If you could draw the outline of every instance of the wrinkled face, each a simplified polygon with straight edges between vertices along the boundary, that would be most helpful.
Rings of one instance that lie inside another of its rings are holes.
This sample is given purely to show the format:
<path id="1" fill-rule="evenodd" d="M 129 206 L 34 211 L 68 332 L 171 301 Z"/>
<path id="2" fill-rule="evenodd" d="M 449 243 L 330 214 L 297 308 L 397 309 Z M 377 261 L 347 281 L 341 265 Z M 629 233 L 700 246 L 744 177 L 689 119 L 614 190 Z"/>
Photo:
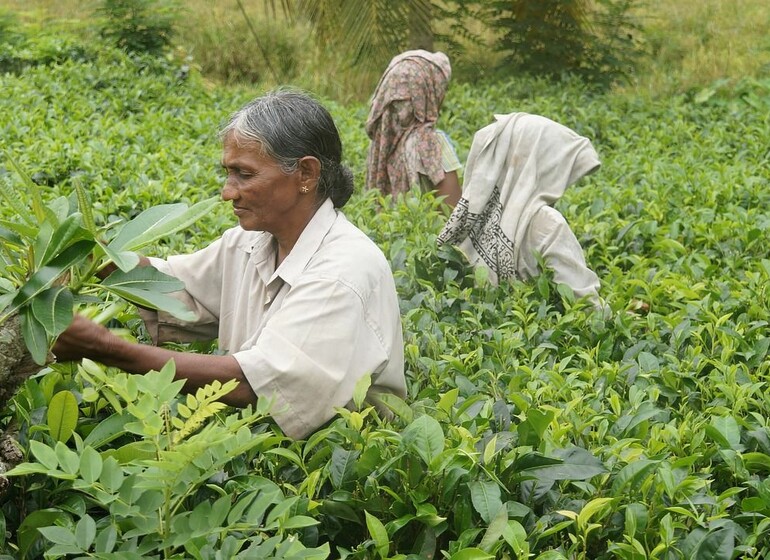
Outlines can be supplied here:
<path id="1" fill-rule="evenodd" d="M 296 219 L 296 211 L 301 198 L 301 173 L 297 171 L 287 175 L 281 169 L 277 162 L 268 156 L 261 153 L 260 145 L 253 143 L 239 144 L 231 133 L 224 139 L 222 165 L 228 175 L 221 193 L 224 201 L 232 201 L 234 212 L 244 230 L 265 231 L 277 236 L 291 228 Z"/>

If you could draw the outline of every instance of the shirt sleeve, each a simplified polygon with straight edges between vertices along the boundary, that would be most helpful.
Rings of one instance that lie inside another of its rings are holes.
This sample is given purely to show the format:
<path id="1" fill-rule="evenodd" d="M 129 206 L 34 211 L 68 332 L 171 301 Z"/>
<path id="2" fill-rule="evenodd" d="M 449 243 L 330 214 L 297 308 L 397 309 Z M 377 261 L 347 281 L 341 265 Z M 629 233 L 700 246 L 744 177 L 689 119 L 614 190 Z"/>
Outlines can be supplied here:
<path id="1" fill-rule="evenodd" d="M 577 298 L 586 297 L 597 307 L 604 307 L 598 292 L 600 285 L 598 276 L 587 266 L 582 247 L 560 211 L 545 205 L 532 219 L 526 235 L 522 252 L 525 263 L 525 276 L 535 276 L 537 267 L 533 251 L 537 251 L 541 255 L 547 267 L 552 269 L 554 282 L 569 285 Z"/>
<path id="2" fill-rule="evenodd" d="M 278 311 L 269 319 L 254 346 L 250 349 L 233 354 L 257 397 L 272 399 L 271 415 L 289 437 L 303 437 L 332 418 L 336 407 L 344 407 L 351 401 L 356 383 L 363 374 L 378 372 L 388 361 L 391 353 L 397 354 L 373 317 L 368 317 L 365 297 L 341 281 L 316 277 L 303 280 L 291 288 Z M 378 379 L 373 375 L 373 387 Z"/>
<path id="3" fill-rule="evenodd" d="M 442 166 L 444 172 L 456 171 L 462 168 L 462 165 L 452 142 L 447 133 L 442 130 L 437 129 L 436 131 L 441 150 Z"/>

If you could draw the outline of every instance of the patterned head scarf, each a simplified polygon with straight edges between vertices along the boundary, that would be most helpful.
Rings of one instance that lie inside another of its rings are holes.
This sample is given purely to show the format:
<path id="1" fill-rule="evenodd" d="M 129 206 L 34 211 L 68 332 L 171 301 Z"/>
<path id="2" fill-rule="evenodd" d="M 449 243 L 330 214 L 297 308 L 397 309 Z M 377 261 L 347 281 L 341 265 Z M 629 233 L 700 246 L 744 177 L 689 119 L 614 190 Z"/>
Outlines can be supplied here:
<path id="1" fill-rule="evenodd" d="M 534 215 L 545 205 L 552 206 L 564 193 L 567 188 L 600 166 L 598 155 L 590 141 L 567 127 L 540 115 L 518 112 L 505 115 L 495 115 L 495 122 L 481 129 L 475 134 L 466 165 L 461 198 L 439 236 L 438 244 L 455 244 L 463 251 L 473 265 L 484 265 L 490 270 L 492 282 L 520 277 L 518 269 L 523 240 Z"/>
<path id="2" fill-rule="evenodd" d="M 398 194 L 409 190 L 412 185 L 419 184 L 419 175 L 424 175 L 435 185 L 445 177 L 441 164 L 441 149 L 434 129 L 451 75 L 451 67 L 447 56 L 440 52 L 433 53 L 423 50 L 411 50 L 403 53 L 393 58 L 375 89 L 366 126 L 366 132 L 371 140 L 367 161 L 367 189 L 379 189 L 385 194 Z"/>

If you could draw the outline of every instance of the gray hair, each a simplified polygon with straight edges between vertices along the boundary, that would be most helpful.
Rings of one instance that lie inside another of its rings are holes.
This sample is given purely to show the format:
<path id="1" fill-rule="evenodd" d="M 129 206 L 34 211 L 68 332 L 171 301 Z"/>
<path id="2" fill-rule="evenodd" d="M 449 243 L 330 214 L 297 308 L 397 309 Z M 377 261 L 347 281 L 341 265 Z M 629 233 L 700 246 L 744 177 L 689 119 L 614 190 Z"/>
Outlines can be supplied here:
<path id="1" fill-rule="evenodd" d="M 319 160 L 321 169 L 316 191 L 320 200 L 331 199 L 335 207 L 342 207 L 353 193 L 353 174 L 342 162 L 342 146 L 339 132 L 328 110 L 304 91 L 289 89 L 279 89 L 267 93 L 253 100 L 234 113 L 220 132 L 221 139 L 231 133 L 240 141 L 259 143 L 264 154 L 275 160 L 286 174 L 296 171 L 301 157 L 312 156 Z"/>

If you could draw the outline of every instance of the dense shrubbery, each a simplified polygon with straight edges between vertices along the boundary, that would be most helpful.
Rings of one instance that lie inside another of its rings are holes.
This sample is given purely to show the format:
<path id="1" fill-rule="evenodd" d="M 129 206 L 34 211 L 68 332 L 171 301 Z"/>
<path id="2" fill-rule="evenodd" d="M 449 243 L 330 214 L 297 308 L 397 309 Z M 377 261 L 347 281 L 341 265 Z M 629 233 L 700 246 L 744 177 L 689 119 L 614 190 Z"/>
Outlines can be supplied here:
<path id="1" fill-rule="evenodd" d="M 4 425 L 17 424 L 26 461 L 3 502 L 0 550 L 11 556 L 47 557 L 182 558 L 249 557 L 452 558 L 762 558 L 770 549 L 768 350 L 768 182 L 770 83 L 746 81 L 733 89 L 714 88 L 662 101 L 593 95 L 577 84 L 551 85 L 522 77 L 504 84 L 452 85 L 440 124 L 453 135 L 464 160 L 474 131 L 489 122 L 494 112 L 526 111 L 547 115 L 594 140 L 604 168 L 571 190 L 559 204 L 585 248 L 613 313 L 599 318 L 548 278 L 492 288 L 451 249 L 436 250 L 435 239 L 445 216 L 430 195 L 415 195 L 375 213 L 376 195 L 357 192 L 345 213 L 379 243 L 394 267 L 404 320 L 409 388 L 407 402 L 392 401 L 396 420 L 383 423 L 370 409 L 346 412 L 306 441 L 289 441 L 259 413 L 221 410 L 211 402 L 221 387 L 184 399 L 166 372 L 131 377 L 95 364 L 56 365 L 30 381 L 1 414 Z M 72 194 L 74 177 L 91 190 L 96 222 L 128 219 L 149 206 L 170 202 L 198 202 L 219 191 L 218 123 L 257 91 L 205 90 L 194 75 L 182 81 L 168 62 L 127 57 L 107 49 L 92 60 L 63 60 L 52 66 L 31 65 L 20 75 L 1 76 L 0 122 L 5 148 L 53 196 Z M 348 161 L 361 179 L 366 154 L 365 107 L 330 104 L 344 137 Z M 200 247 L 234 222 L 223 204 L 196 226 L 154 249 L 158 255 Z M 111 311 L 128 336 L 141 336 L 134 311 L 121 305 Z"/>

